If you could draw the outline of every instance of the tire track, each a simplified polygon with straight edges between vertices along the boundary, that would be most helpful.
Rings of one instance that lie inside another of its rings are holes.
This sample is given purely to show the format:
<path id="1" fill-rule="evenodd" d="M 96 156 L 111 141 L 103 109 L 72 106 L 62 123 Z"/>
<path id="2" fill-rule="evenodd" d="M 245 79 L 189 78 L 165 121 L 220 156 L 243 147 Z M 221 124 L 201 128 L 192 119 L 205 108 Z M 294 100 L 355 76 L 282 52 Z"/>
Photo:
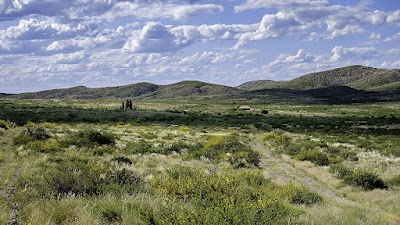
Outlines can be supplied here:
<path id="1" fill-rule="evenodd" d="M 13 161 L 13 157 L 12 157 L 10 152 L 12 148 L 12 138 L 15 134 L 17 129 L 8 129 L 1 137 L 0 135 L 0 140 L 3 145 L 3 150 L 5 158 L 3 163 L 1 165 L 1 170 L 6 171 L 10 169 L 15 169 L 14 174 L 11 179 L 4 188 L 0 188 L 0 195 L 8 202 L 8 206 L 11 210 L 8 221 L 7 220 L 7 225 L 18 225 L 22 224 L 19 218 L 19 214 L 20 208 L 18 203 L 14 199 L 16 192 L 15 184 L 20 176 L 20 169 L 17 163 Z"/>
<path id="2" fill-rule="evenodd" d="M 271 154 L 271 151 L 261 144 L 253 141 L 250 145 L 252 149 L 260 153 L 263 156 L 260 160 L 260 166 L 265 170 L 264 175 L 272 180 L 277 183 L 281 184 L 285 184 L 293 180 L 305 186 L 309 189 L 317 193 L 323 197 L 334 200 L 339 202 L 351 204 L 356 204 L 354 202 L 336 194 L 321 183 L 321 182 L 310 177 L 304 172 L 300 170 L 295 168 L 291 165 L 283 160 L 276 157 Z"/>

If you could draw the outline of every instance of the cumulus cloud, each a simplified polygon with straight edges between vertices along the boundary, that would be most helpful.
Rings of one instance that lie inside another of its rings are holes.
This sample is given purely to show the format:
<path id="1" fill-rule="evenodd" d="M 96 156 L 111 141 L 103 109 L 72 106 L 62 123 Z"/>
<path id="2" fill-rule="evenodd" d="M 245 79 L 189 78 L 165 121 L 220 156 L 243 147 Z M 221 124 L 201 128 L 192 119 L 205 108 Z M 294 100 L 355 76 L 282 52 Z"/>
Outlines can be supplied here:
<path id="1" fill-rule="evenodd" d="M 248 0 L 243 4 L 235 7 L 235 11 L 237 12 L 241 12 L 247 10 L 262 8 L 274 8 L 303 7 L 318 6 L 327 5 L 329 1 L 325 0 L 289 0 L 285 1 L 265 0 Z"/>
<path id="2" fill-rule="evenodd" d="M 359 60 L 361 59 L 366 60 L 373 58 L 374 58 L 374 56 L 377 52 L 375 48 L 373 47 L 361 47 L 345 48 L 341 46 L 337 46 L 331 50 L 332 54 L 331 58 L 330 59 L 331 61 L 336 62 L 340 60 L 346 60 L 350 59 L 354 61 Z"/>
<path id="3" fill-rule="evenodd" d="M 384 41 L 388 42 L 398 40 L 400 40 L 400 33 L 399 33 L 392 35 L 392 36 L 385 39 Z"/>
<path id="4" fill-rule="evenodd" d="M 381 39 L 381 34 L 373 32 L 369 35 L 368 39 L 371 40 L 377 40 Z"/>
<path id="5" fill-rule="evenodd" d="M 133 2 L 120 2 L 115 5 L 111 10 L 104 15 L 107 18 L 113 18 L 133 16 L 139 18 L 148 18 L 146 19 L 162 18 L 174 20 L 185 20 L 192 16 L 203 13 L 210 14 L 218 13 L 223 11 L 223 6 L 212 4 L 206 4 L 182 5 L 157 3 L 149 4 L 140 4 Z"/>
<path id="6" fill-rule="evenodd" d="M 143 52 L 169 52 L 178 50 L 188 46 L 196 42 L 201 41 L 228 40 L 235 40 L 240 39 L 242 34 L 257 29 L 257 25 L 227 25 L 223 24 L 207 25 L 196 26 L 186 25 L 178 26 L 174 27 L 170 25 L 164 25 L 160 23 L 151 22 L 147 24 L 140 30 L 133 32 L 130 38 L 124 46 L 125 50 L 138 53 Z"/>
<path id="7" fill-rule="evenodd" d="M 80 63 L 87 57 L 85 53 L 83 52 L 74 52 L 76 53 L 67 54 L 63 54 L 65 53 L 55 55 L 50 58 L 50 61 L 57 64 L 76 64 Z"/>
<path id="8" fill-rule="evenodd" d="M 165 52 L 174 51 L 182 48 L 190 44 L 190 41 L 187 39 L 179 37 L 179 36 L 171 31 L 171 26 L 166 26 L 160 23 L 156 23 L 152 22 L 143 27 L 142 31 L 138 31 L 133 34 L 131 39 L 125 44 L 124 49 L 133 52 Z"/>
<path id="9" fill-rule="evenodd" d="M 48 18 L 40 20 L 31 18 L 32 19 L 24 19 L 20 20 L 18 26 L 11 26 L 4 30 L 0 30 L 0 38 L 3 40 L 24 40 L 47 39 L 65 39 L 88 33 L 95 30 L 98 25 L 93 23 L 85 22 L 75 23 L 77 22 L 64 23 L 60 22 L 60 20 L 56 18 Z"/>
<path id="10" fill-rule="evenodd" d="M 311 29 L 319 29 L 325 27 L 325 32 L 318 34 L 314 31 L 310 32 L 306 36 L 305 40 L 334 39 L 346 35 L 365 32 L 365 26 L 377 26 L 390 23 L 394 23 L 400 21 L 400 11 L 387 12 L 376 10 L 373 11 L 368 8 L 368 4 L 360 4 L 355 6 L 331 5 L 325 0 L 293 0 L 283 1 L 261 0 L 248 0 L 243 4 L 235 7 L 235 11 L 239 13 L 248 10 L 262 8 L 276 8 L 278 12 L 274 14 L 266 14 L 263 18 L 257 31 L 243 35 L 242 41 L 255 40 L 259 40 L 271 38 L 278 38 L 301 31 L 306 32 Z"/>
<path id="11" fill-rule="evenodd" d="M 200 13 L 213 13 L 223 11 L 223 6 L 212 4 L 174 4 L 173 1 L 164 1 L 160 0 L 156 1 L 142 0 L 61 0 L 0 0 L 0 20 L 5 20 L 22 17 L 30 15 L 57 16 L 65 16 L 71 18 L 96 17 L 119 18 L 119 17 L 134 16 L 140 18 L 165 18 L 177 20 L 184 19 Z"/>
<path id="12" fill-rule="evenodd" d="M 346 66 L 359 64 L 369 66 L 390 68 L 394 68 L 396 64 L 395 61 L 395 57 L 389 57 L 389 61 L 387 55 L 399 55 L 400 51 L 397 49 L 393 49 L 389 51 L 380 51 L 373 47 L 350 47 L 336 46 L 328 52 L 318 54 L 301 48 L 297 53 L 291 54 L 281 54 L 275 59 L 266 63 L 259 68 L 250 68 L 245 73 L 253 79 L 275 79 L 279 80 L 292 78 L 312 72 Z"/>

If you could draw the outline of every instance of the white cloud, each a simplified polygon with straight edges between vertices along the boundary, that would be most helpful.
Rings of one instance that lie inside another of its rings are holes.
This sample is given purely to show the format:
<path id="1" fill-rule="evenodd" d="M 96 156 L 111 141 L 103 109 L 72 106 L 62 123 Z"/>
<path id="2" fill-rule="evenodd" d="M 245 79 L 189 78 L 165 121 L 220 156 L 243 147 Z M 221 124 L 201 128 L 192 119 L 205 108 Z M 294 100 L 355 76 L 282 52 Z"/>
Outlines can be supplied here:
<path id="1" fill-rule="evenodd" d="M 398 40 L 400 40 L 400 33 L 399 33 L 392 35 L 392 36 L 385 39 L 384 41 L 388 42 Z"/>
<path id="2" fill-rule="evenodd" d="M 264 16 L 259 28 L 256 32 L 250 33 L 243 35 L 242 41 L 255 40 L 260 40 L 272 38 L 278 38 L 292 34 L 301 31 L 307 32 L 308 30 L 313 28 L 318 29 L 326 27 L 324 33 L 318 34 L 314 31 L 305 35 L 305 40 L 333 39 L 351 34 L 359 33 L 363 33 L 368 25 L 373 26 L 379 26 L 385 24 L 392 23 L 400 21 L 400 11 L 390 12 L 379 11 L 379 10 L 372 11 L 368 8 L 368 4 L 361 3 L 355 6 L 330 5 L 328 1 L 322 0 L 292 0 L 284 1 L 262 0 L 248 0 L 243 4 L 235 7 L 236 12 L 260 8 L 276 8 L 278 12 L 274 14 L 268 14 Z"/>
<path id="3" fill-rule="evenodd" d="M 381 34 L 373 32 L 369 35 L 368 39 L 371 40 L 377 40 L 381 39 Z"/>
<path id="4" fill-rule="evenodd" d="M 255 9 L 262 8 L 280 8 L 297 7 L 301 7 L 320 6 L 327 5 L 329 1 L 325 0 L 288 0 L 284 1 L 268 0 L 248 0 L 243 4 L 235 7 L 235 11 L 238 12 L 242 12 L 242 11 Z"/>
<path id="5" fill-rule="evenodd" d="M 214 13 L 223 11 L 223 7 L 219 5 L 209 4 L 177 4 L 169 3 L 172 1 L 165 1 L 161 0 L 157 1 L 139 0 L 0 0 L 0 19 L 4 20 L 22 17 L 30 15 L 57 16 L 66 16 L 70 18 L 100 17 L 111 18 L 115 18 L 133 16 L 140 18 L 165 18 L 177 20 L 186 19 L 191 16 L 203 13 Z"/>
<path id="6" fill-rule="evenodd" d="M 223 10 L 223 6 L 212 4 L 184 4 L 186 5 L 167 4 L 158 2 L 151 4 L 141 4 L 134 2 L 119 2 L 108 12 L 104 16 L 107 18 L 115 18 L 133 16 L 139 18 L 153 19 L 158 18 L 162 18 L 174 20 L 185 20 L 192 16 L 204 13 L 208 14 L 212 14 L 224 11 Z"/>
<path id="7" fill-rule="evenodd" d="M 233 40 L 240 39 L 242 34 L 257 29 L 257 25 L 229 25 L 221 24 L 209 25 L 193 26 L 185 25 L 174 27 L 170 25 L 164 25 L 160 23 L 151 22 L 146 25 L 140 30 L 133 32 L 130 38 L 124 46 L 125 50 L 138 53 L 141 52 L 167 52 L 176 51 L 197 42 L 204 41 L 226 40 L 228 39 Z"/>
<path id="8" fill-rule="evenodd" d="M 52 61 L 52 63 L 61 64 L 76 64 L 80 63 L 87 57 L 85 53 L 83 52 L 75 52 L 77 53 L 64 54 L 66 53 L 59 54 L 52 56 L 51 57 L 49 61 Z"/>
<path id="9" fill-rule="evenodd" d="M 133 52 L 166 52 L 175 51 L 187 46 L 192 43 L 190 40 L 181 37 L 171 31 L 172 26 L 166 26 L 160 23 L 151 22 L 144 26 L 141 31 L 134 32 L 130 40 L 124 45 L 124 49 Z"/>
<path id="10" fill-rule="evenodd" d="M 345 48 L 341 46 L 335 46 L 337 47 L 333 48 L 331 52 L 332 52 L 331 61 L 336 62 L 340 60 L 342 61 L 350 59 L 354 61 L 361 59 L 367 60 L 368 59 L 374 58 L 374 56 L 377 52 L 375 48 L 373 47 L 361 47 Z"/>

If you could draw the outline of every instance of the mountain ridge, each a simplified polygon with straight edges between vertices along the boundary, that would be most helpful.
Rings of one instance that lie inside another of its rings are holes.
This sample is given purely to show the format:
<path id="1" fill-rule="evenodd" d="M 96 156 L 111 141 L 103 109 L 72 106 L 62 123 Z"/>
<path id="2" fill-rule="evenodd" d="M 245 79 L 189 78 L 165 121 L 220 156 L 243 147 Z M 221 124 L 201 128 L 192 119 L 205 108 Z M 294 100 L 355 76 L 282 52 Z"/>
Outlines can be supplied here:
<path id="1" fill-rule="evenodd" d="M 182 98 L 208 96 L 220 97 L 247 96 L 255 95 L 261 98 L 263 92 L 267 95 L 283 96 L 283 98 L 295 98 L 299 96 L 322 99 L 326 98 L 335 100 L 335 96 L 345 98 L 371 98 L 365 94 L 371 92 L 381 93 L 373 95 L 382 98 L 386 93 L 397 96 L 398 91 L 400 93 L 400 69 L 381 69 L 357 65 L 344 67 L 318 72 L 310 73 L 288 81 L 282 81 L 262 80 L 246 82 L 236 87 L 233 87 L 191 80 L 179 82 L 167 85 L 160 85 L 144 82 L 113 87 L 90 88 L 83 86 L 26 93 L 10 95 L 0 93 L 0 97 L 24 99 L 85 99 L 108 98 Z"/>
<path id="2" fill-rule="evenodd" d="M 347 86 L 358 90 L 371 91 L 386 91 L 400 89 L 400 69 L 382 69 L 358 65 L 354 65 L 352 66 L 344 67 L 323 71 L 310 73 L 294 79 L 286 81 L 278 81 L 264 80 L 252 81 L 241 84 L 237 88 L 245 90 L 251 90 L 274 89 L 283 88 L 299 90 L 305 90 L 330 87 L 335 86 Z"/>

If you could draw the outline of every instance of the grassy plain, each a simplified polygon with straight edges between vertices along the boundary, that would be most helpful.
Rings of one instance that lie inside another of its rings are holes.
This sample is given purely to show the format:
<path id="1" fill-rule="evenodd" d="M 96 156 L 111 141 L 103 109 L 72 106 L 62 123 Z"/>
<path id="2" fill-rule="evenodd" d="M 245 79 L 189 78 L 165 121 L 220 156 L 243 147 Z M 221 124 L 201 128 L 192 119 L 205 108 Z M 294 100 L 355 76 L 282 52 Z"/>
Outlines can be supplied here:
<path id="1" fill-rule="evenodd" d="M 114 99 L 86 100 L 22 100 L 0 99 L 0 106 L 0 166 L 2 172 L 0 186 L 0 224 L 5 224 L 11 217 L 25 224 L 385 224 L 399 224 L 400 216 L 400 172 L 400 103 L 390 103 L 338 105 L 296 105 L 270 104 L 249 99 L 228 99 L 222 100 L 202 99 L 180 100 L 135 100 L 138 111 L 123 111 L 119 109 L 122 100 Z M 237 107 L 243 104 L 250 105 L 253 111 L 238 111 Z"/>

